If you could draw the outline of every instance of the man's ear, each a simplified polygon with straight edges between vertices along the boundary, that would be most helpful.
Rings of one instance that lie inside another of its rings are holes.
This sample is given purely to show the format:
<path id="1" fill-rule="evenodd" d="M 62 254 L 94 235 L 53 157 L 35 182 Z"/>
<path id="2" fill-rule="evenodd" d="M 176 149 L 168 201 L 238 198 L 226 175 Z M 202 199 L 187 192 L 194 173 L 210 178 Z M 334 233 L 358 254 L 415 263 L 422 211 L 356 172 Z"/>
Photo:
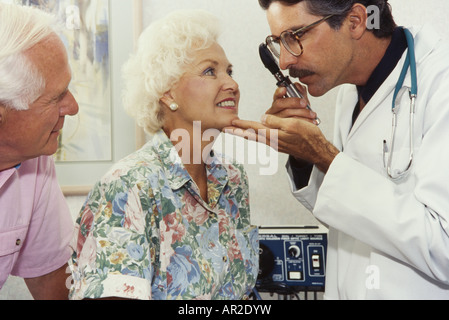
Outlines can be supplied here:
<path id="1" fill-rule="evenodd" d="M 352 38 L 357 40 L 361 38 L 367 29 L 367 8 L 363 5 L 359 3 L 353 4 L 353 6 L 349 14 L 348 13 L 347 21 Z"/>

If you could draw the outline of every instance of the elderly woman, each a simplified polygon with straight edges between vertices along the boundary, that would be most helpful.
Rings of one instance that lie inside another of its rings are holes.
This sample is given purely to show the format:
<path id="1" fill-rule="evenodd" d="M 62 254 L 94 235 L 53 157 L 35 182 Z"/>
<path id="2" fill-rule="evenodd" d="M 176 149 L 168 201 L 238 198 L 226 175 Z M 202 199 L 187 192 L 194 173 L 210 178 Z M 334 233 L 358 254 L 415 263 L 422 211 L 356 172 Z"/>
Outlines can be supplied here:
<path id="1" fill-rule="evenodd" d="M 151 136 L 150 141 L 140 150 L 120 161 L 96 185 L 88 197 L 77 222 L 78 232 L 74 243 L 72 299 L 95 298 L 169 299 L 241 299 L 247 297 L 255 284 L 258 272 L 258 243 L 257 228 L 250 225 L 247 177 L 242 167 L 215 154 L 211 149 L 212 143 L 221 130 L 237 118 L 240 95 L 238 85 L 232 78 L 232 67 L 217 40 L 216 18 L 203 11 L 181 11 L 172 14 L 150 26 L 141 36 L 137 52 L 123 68 L 127 84 L 124 97 L 126 109 Z"/>

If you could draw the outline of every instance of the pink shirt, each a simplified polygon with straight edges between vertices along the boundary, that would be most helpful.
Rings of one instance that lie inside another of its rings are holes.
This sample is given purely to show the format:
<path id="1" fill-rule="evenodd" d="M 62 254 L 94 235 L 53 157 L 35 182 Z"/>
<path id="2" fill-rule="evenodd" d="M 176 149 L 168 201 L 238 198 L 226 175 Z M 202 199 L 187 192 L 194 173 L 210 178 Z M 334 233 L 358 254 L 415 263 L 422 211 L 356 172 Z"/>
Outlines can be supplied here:
<path id="1" fill-rule="evenodd" d="M 73 221 L 56 177 L 54 162 L 51 157 L 41 157 L 24 162 L 18 169 L 14 168 L 0 172 L 0 289 L 10 274 L 25 278 L 33 278 L 45 275 L 60 268 L 69 260 L 71 253 L 69 243 L 73 233 Z"/>

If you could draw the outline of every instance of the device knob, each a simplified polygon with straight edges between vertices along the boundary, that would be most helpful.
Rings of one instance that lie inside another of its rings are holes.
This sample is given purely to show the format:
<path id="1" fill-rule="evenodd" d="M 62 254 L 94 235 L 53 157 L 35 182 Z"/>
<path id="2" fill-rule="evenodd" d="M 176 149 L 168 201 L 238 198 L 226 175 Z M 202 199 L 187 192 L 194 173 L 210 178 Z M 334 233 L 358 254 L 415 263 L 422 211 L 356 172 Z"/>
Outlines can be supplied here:
<path id="1" fill-rule="evenodd" d="M 301 251 L 299 247 L 295 245 L 291 246 L 290 246 L 288 250 L 290 256 L 294 258 L 298 258 L 300 255 Z"/>

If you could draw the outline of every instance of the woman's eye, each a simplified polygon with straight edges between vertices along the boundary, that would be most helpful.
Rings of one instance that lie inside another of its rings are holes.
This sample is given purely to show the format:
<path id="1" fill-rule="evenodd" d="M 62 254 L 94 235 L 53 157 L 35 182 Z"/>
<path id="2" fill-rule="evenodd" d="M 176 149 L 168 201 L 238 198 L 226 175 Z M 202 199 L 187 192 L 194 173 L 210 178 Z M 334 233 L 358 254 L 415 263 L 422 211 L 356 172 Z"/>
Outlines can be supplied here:
<path id="1" fill-rule="evenodd" d="M 215 69 L 211 68 L 206 69 L 203 73 L 203 75 L 208 76 L 215 76 Z"/>

